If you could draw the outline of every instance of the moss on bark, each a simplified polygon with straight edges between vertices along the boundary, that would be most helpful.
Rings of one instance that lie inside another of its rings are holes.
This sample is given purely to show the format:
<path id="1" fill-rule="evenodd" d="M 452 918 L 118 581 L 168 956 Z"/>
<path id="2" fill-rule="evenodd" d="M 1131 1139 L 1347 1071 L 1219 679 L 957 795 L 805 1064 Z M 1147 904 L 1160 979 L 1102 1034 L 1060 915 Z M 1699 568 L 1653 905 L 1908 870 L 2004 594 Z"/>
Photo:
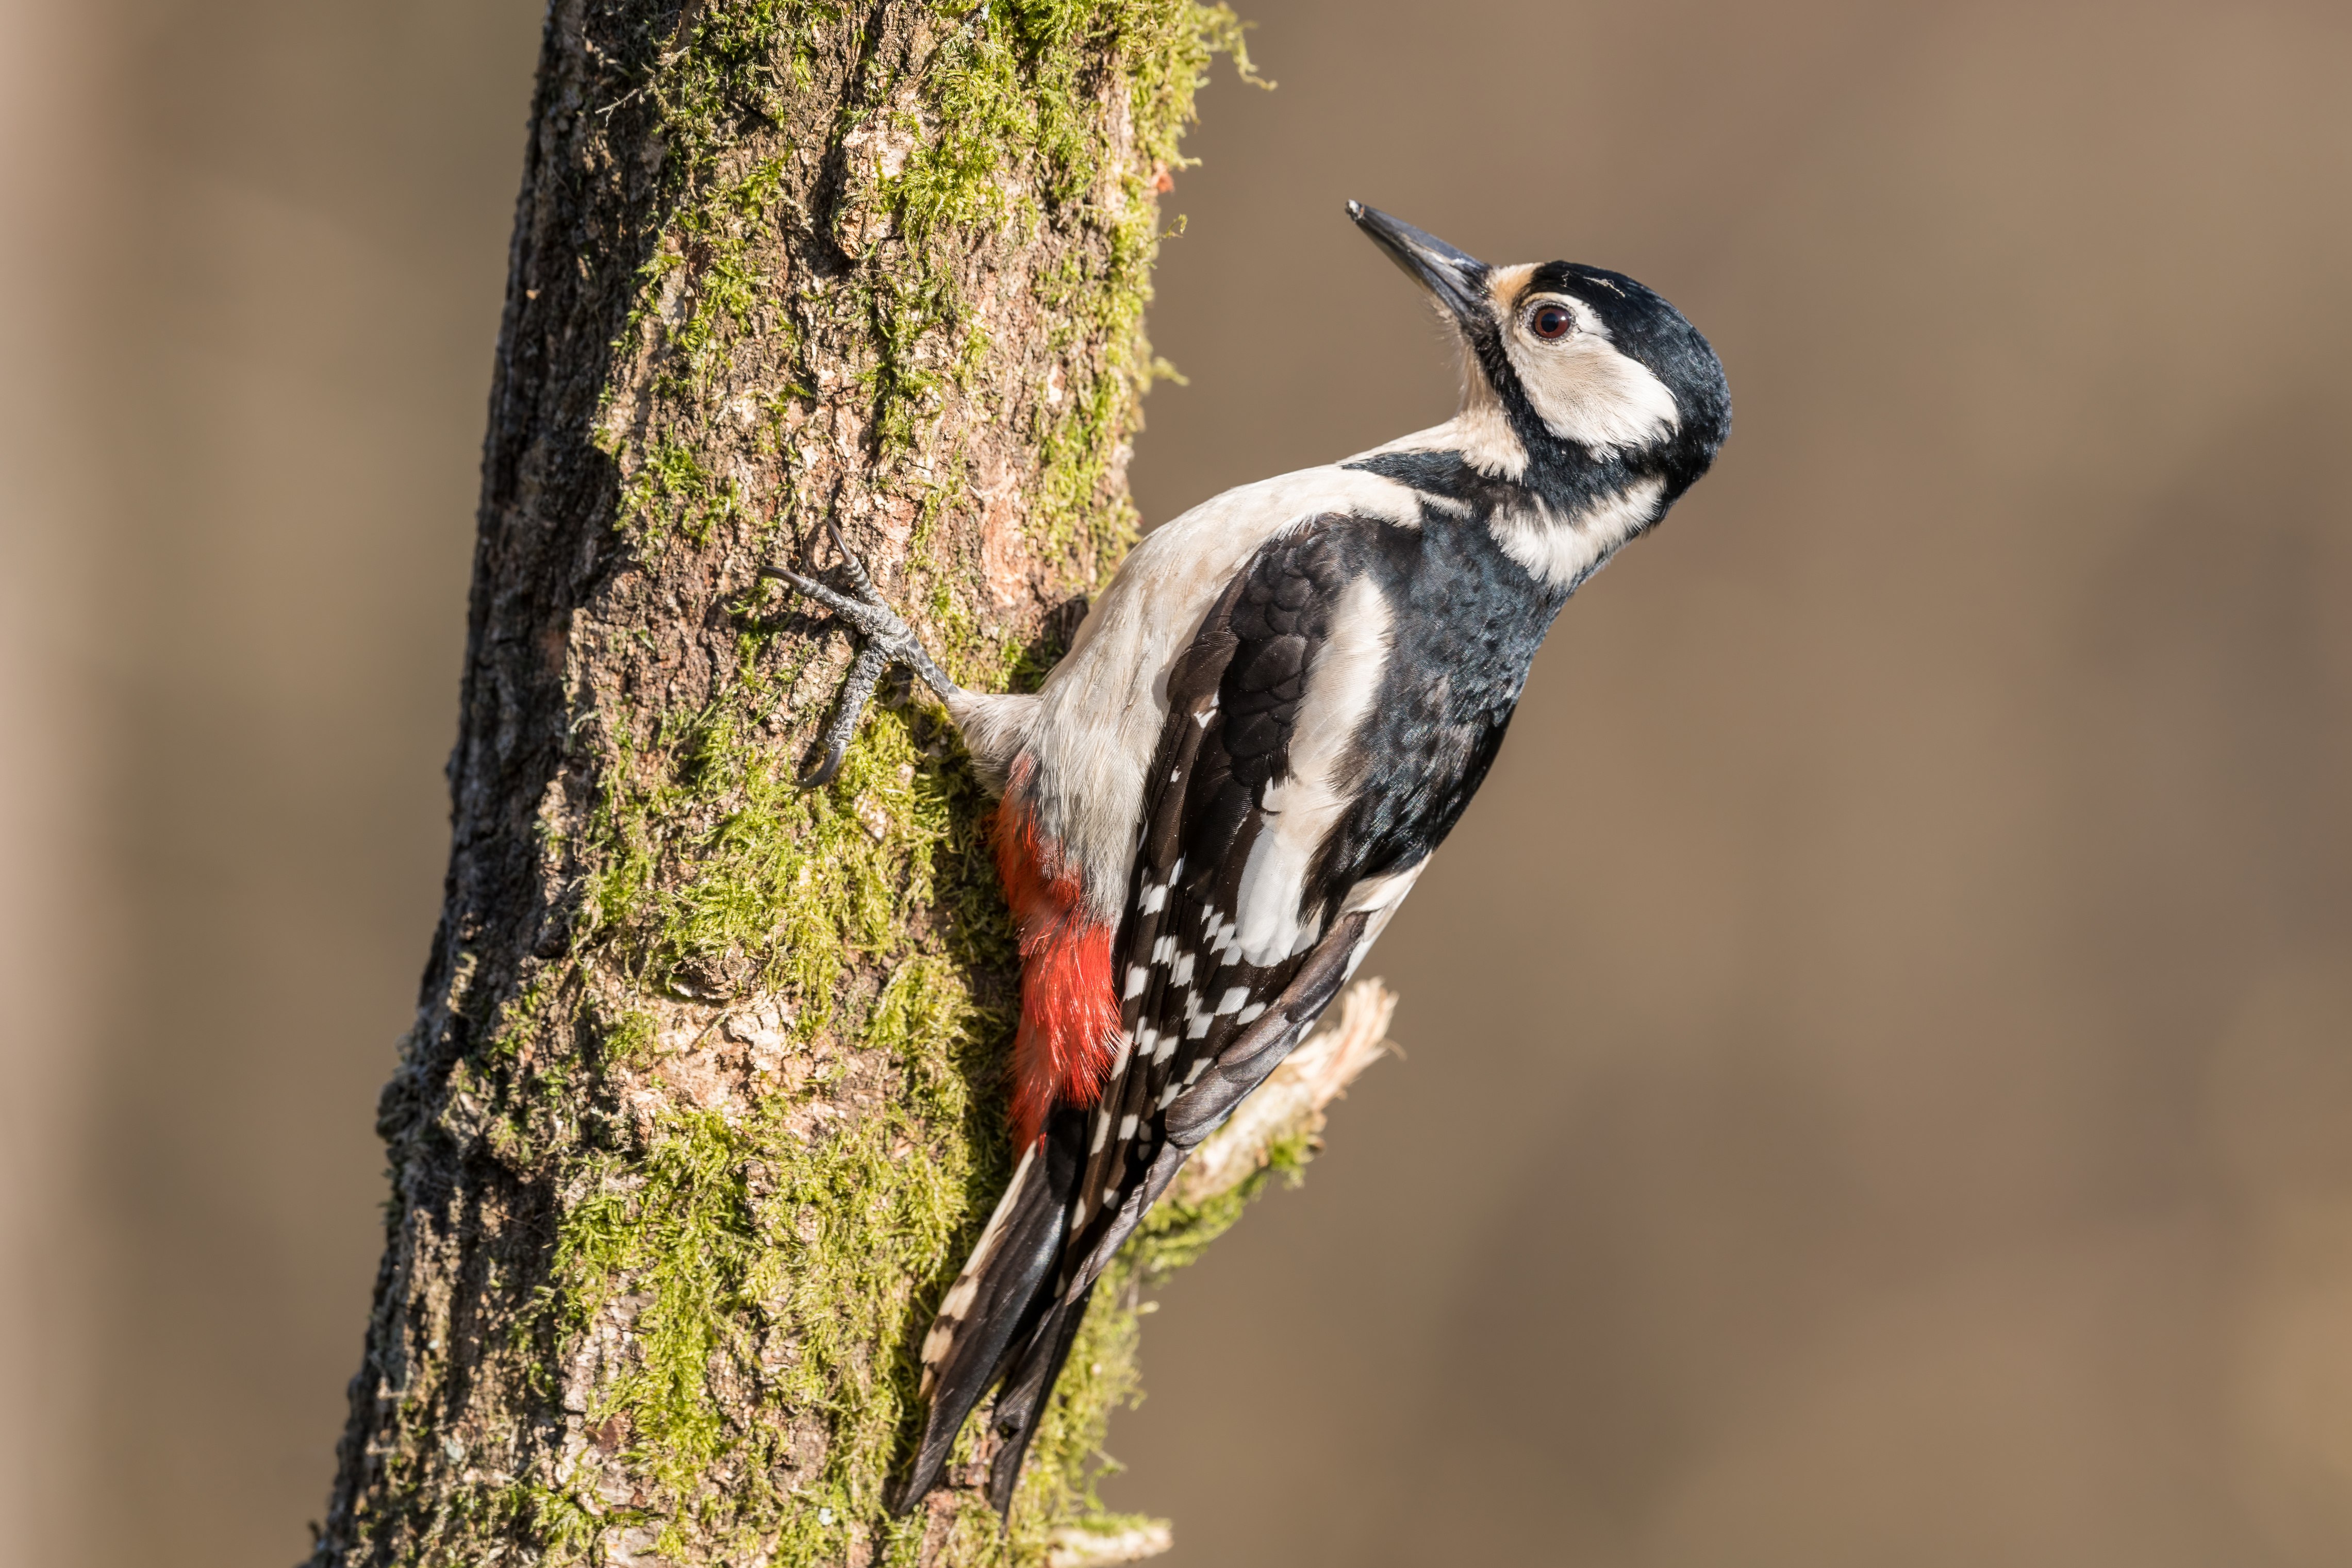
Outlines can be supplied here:
<path id="1" fill-rule="evenodd" d="M 896 1523 L 879 1500 L 914 1432 L 914 1345 L 1006 1176 L 1000 1069 L 1018 998 L 1015 957 L 981 829 L 983 806 L 940 714 L 903 691 L 876 709 L 832 785 L 803 794 L 792 779 L 852 652 L 840 631 L 762 591 L 757 570 L 841 527 L 960 680 L 991 688 L 1034 680 L 1055 653 L 1071 599 L 1096 585 L 1134 537 L 1123 469 L 1153 361 L 1141 328 L 1166 178 L 1213 53 L 1241 50 L 1232 12 L 1183 0 L 977 0 L 925 6 L 769 0 L 556 0 L 548 23 L 492 403 L 454 801 L 449 893 L 415 1023 L 380 1111 L 393 1176 L 384 1264 L 318 1563 L 1031 1563 L 1073 1522 L 1115 1531 L 1092 1493 L 1108 1410 L 1133 1396 L 1137 1291 L 1237 1214 L 1240 1196 L 1157 1216 L 1103 1291 L 1035 1448 L 1008 1535 L 968 1487 Z"/>

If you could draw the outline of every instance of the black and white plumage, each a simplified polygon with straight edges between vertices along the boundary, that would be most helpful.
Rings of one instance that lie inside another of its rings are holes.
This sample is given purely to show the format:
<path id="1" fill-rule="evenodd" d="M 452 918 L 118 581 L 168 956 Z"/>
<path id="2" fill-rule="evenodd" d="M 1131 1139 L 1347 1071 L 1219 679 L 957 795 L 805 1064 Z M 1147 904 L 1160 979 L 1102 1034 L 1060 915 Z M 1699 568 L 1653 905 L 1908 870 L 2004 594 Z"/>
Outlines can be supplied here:
<path id="1" fill-rule="evenodd" d="M 952 685 L 853 565 L 850 592 L 777 571 L 868 633 L 859 669 L 904 661 L 942 695 L 982 775 L 1002 788 L 998 853 L 1024 950 L 1024 1020 L 1014 1064 L 1018 1171 L 941 1309 L 924 1347 L 928 1427 L 898 1500 L 909 1508 L 937 1485 L 963 1420 L 992 1386 L 999 1446 L 989 1490 L 1002 1510 L 1096 1279 L 1190 1154 L 1288 1053 L 1353 971 L 1478 788 L 1496 755 L 1536 651 L 1568 596 L 1704 474 L 1729 431 L 1728 391 L 1712 349 L 1664 299 L 1622 275 L 1572 263 L 1491 267 L 1388 215 L 1351 204 L 1350 215 L 1434 300 L 1465 349 L 1465 403 L 1454 420 L 1351 459 L 1231 490 L 1167 524 L 1132 551 L 1036 695 L 981 695 Z M 857 689 L 827 737 L 835 759 L 866 692 Z"/>

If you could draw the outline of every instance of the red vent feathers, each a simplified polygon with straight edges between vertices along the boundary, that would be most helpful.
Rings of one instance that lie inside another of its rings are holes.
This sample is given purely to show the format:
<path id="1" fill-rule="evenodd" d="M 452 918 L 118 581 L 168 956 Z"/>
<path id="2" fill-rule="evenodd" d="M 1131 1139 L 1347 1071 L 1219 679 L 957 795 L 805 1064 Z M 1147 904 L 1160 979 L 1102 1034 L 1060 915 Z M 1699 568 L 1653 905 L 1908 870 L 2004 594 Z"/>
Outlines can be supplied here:
<path id="1" fill-rule="evenodd" d="M 1011 1112 L 1016 1150 L 1026 1148 L 1040 1135 L 1047 1114 L 1058 1104 L 1093 1105 L 1114 1058 L 1120 1012 L 1111 980 L 1111 928 L 1089 918 L 1077 871 L 1057 864 L 1060 858 L 1042 839 L 1016 789 L 1004 797 L 996 820 L 995 846 L 1000 874 L 1015 923 L 1023 963 L 1023 1011 L 1014 1048 L 1014 1085 Z"/>

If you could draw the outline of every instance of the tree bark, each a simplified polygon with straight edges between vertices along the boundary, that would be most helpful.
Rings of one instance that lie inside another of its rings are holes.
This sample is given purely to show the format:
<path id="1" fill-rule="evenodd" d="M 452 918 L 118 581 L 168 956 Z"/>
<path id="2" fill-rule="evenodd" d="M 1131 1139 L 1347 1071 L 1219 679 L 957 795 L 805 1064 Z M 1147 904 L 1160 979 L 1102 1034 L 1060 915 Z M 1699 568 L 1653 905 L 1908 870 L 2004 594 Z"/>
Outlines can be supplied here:
<path id="1" fill-rule="evenodd" d="M 879 1500 L 915 1430 L 915 1346 L 1007 1175 L 1000 1067 L 1019 998 L 1015 956 L 981 826 L 984 804 L 940 713 L 900 686 L 876 709 L 833 785 L 803 794 L 793 778 L 855 650 L 840 628 L 762 588 L 761 565 L 806 557 L 835 523 L 961 683 L 992 690 L 1037 678 L 1134 534 L 1123 471 L 1152 361 L 1140 326 L 1166 178 L 1212 52 L 1240 47 L 1233 14 L 1184 0 L 994 0 L 932 5 L 746 0 L 555 0 L 547 24 L 491 402 L 453 800 L 453 857 L 417 1017 L 379 1112 L 391 1166 L 387 1246 L 317 1563 L 1105 1562 L 1164 1545 L 1164 1528 L 1101 1517 L 1091 1490 L 1107 1411 L 1133 1393 L 1136 1289 L 1223 1228 L 1268 1166 L 1297 1163 L 1333 1086 L 1298 1091 L 1293 1113 L 1156 1219 L 1098 1300 L 1004 1534 L 968 1486 L 896 1522 Z"/>

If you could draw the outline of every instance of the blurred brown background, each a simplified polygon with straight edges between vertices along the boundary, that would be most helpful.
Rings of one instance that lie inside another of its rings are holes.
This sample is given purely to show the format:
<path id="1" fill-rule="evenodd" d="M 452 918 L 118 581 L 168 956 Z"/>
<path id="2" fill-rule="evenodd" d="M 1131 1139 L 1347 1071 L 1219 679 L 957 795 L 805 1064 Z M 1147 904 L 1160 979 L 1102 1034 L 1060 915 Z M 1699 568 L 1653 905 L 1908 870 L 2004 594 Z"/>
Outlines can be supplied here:
<path id="1" fill-rule="evenodd" d="M 1253 0 L 1269 95 L 1218 77 L 1171 205 L 1191 222 L 1163 259 L 1155 337 L 1192 382 L 1155 392 L 1134 479 L 1155 521 L 1226 485 L 1360 449 L 1447 413 L 1450 371 L 1406 287 L 1339 216 L 1356 195 L 1500 261 L 1566 256 L 1631 271 L 1682 305 L 1727 362 L 1738 426 L 1717 474 L 1571 606 L 1541 661 L 1502 766 L 1371 965 L 1402 989 L 1408 1061 L 1380 1066 L 1336 1115 L 1328 1155 L 1172 1287 L 1147 1342 L 1151 1402 L 1115 1428 L 1114 1502 L 1176 1515 L 1181 1564 L 2317 1566 L 2352 1562 L 2352 18 L 2336 5 L 1733 5 Z M 0 397 L 0 799 L 11 845 L 0 935 L 0 1565 L 290 1563 L 322 1500 L 379 1243 L 373 1112 L 436 912 L 477 455 L 540 9 L 529 0 L 0 3 L 0 280 L 10 306 Z"/>

